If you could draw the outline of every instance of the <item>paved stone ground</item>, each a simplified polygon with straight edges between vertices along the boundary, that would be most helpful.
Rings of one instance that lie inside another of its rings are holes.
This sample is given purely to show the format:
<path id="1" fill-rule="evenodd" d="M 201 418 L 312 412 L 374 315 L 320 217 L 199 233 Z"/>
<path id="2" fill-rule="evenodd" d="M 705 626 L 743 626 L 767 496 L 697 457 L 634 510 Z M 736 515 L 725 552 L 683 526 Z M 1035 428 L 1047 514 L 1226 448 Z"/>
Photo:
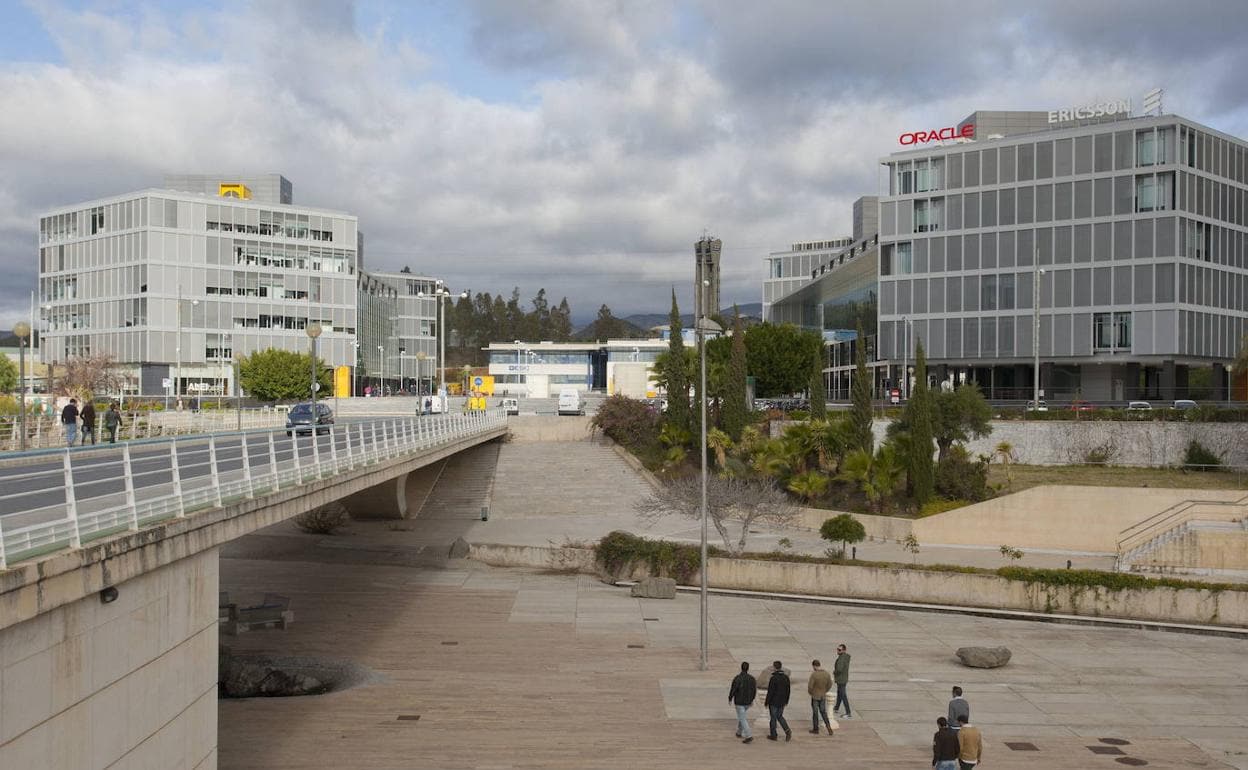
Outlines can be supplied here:
<path id="1" fill-rule="evenodd" d="M 318 697 L 221 702 L 220 768 L 703 768 L 744 761 L 778 768 L 823 766 L 928 767 L 930 734 L 953 682 L 962 684 L 987 739 L 986 767 L 1110 768 L 1123 766 L 1088 749 L 1104 737 L 1128 740 L 1122 751 L 1157 768 L 1248 767 L 1248 678 L 1242 642 L 1230 639 L 836 607 L 755 599 L 712 597 L 711 671 L 697 671 L 697 597 L 682 594 L 675 601 L 639 600 L 588 577 L 489 568 L 469 562 L 443 563 L 426 550 L 410 549 L 427 566 L 387 566 L 350 556 L 350 548 L 320 548 L 315 540 L 258 536 L 222 560 L 222 589 L 239 598 L 272 590 L 292 597 L 297 621 L 287 629 L 222 638 L 233 650 L 343 658 L 369 666 L 382 676 L 375 683 Z M 742 658 L 758 665 L 779 657 L 795 672 L 798 693 L 812 656 L 829 660 L 841 640 L 854 654 L 850 692 L 855 714 L 834 737 L 809 735 L 807 702 L 798 694 L 789 710 L 793 743 L 741 745 L 732 738 L 734 724 L 726 687 Z M 1007 644 L 1015 653 L 1010 666 L 994 671 L 965 670 L 953 658 L 952 649 L 966 643 Z M 287 544 L 280 561 L 263 554 L 274 541 Z M 1039 752 L 1012 751 L 1006 740 L 1032 742 Z"/>

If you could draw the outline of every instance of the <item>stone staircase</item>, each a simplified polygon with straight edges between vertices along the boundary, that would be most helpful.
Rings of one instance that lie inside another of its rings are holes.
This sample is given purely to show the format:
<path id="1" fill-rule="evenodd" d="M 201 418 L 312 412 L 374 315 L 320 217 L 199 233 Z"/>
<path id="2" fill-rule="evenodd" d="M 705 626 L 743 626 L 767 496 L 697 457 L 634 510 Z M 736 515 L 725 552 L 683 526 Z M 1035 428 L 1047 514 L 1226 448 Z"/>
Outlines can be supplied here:
<path id="1" fill-rule="evenodd" d="M 1118 567 L 1119 571 L 1213 574 L 1248 573 L 1248 496 L 1232 502 L 1186 501 L 1124 532 L 1119 544 Z"/>

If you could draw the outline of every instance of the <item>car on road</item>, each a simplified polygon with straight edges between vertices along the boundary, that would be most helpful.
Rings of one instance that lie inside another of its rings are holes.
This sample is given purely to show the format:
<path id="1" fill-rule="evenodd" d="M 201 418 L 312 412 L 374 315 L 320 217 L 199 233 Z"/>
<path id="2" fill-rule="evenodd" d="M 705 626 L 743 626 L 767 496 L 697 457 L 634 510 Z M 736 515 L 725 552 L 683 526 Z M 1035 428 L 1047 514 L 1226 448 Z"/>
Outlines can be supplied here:
<path id="1" fill-rule="evenodd" d="M 1198 405 L 1194 400 L 1182 399 L 1174 400 L 1172 409 L 1180 410 L 1195 409 Z"/>
<path id="2" fill-rule="evenodd" d="M 500 408 L 502 408 L 507 416 L 517 416 L 520 414 L 518 398 L 503 398 L 499 403 Z"/>
<path id="3" fill-rule="evenodd" d="M 317 434 L 327 433 L 331 430 L 335 420 L 333 410 L 327 405 L 320 403 L 303 402 L 292 406 L 287 414 L 286 429 L 287 436 L 299 434 L 310 434 L 314 429 Z"/>
<path id="4" fill-rule="evenodd" d="M 1070 411 L 1083 412 L 1095 411 L 1095 405 L 1085 400 L 1077 399 L 1070 402 L 1069 407 L 1068 407 Z"/>
<path id="5" fill-rule="evenodd" d="M 1152 409 L 1151 403 L 1147 401 L 1130 401 L 1126 407 L 1127 411 L 1151 411 Z"/>
<path id="6" fill-rule="evenodd" d="M 1026 407 L 1027 411 L 1035 411 L 1048 412 L 1047 402 L 1043 399 L 1039 399 L 1037 407 L 1037 402 L 1033 400 L 1029 400 Z"/>
<path id="7" fill-rule="evenodd" d="M 567 387 L 560 390 L 558 398 L 557 415 L 584 415 L 584 407 L 582 397 L 580 391 L 575 388 Z"/>

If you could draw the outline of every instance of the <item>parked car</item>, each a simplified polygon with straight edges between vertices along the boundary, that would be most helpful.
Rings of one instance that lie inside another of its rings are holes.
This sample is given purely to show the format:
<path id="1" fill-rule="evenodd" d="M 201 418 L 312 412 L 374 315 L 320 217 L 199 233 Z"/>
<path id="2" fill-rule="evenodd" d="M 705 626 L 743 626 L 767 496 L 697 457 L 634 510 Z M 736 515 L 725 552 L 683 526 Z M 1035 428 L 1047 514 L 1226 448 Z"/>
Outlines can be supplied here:
<path id="1" fill-rule="evenodd" d="M 1130 401 L 1126 408 L 1129 411 L 1151 411 L 1152 409 L 1151 403 L 1146 401 Z"/>
<path id="2" fill-rule="evenodd" d="M 1081 412 L 1089 412 L 1095 410 L 1095 406 L 1091 403 L 1087 401 L 1079 399 L 1071 401 L 1068 408 L 1072 411 Z"/>
<path id="3" fill-rule="evenodd" d="M 575 388 L 567 387 L 561 389 L 558 398 L 557 415 L 584 415 L 584 407 L 580 391 Z"/>
<path id="4" fill-rule="evenodd" d="M 1043 399 L 1039 399 L 1037 407 L 1037 402 L 1034 400 L 1029 400 L 1026 407 L 1027 411 L 1035 411 L 1048 412 L 1047 402 Z"/>
<path id="5" fill-rule="evenodd" d="M 1198 406 L 1195 401 L 1186 399 L 1178 399 L 1173 402 L 1173 406 L 1172 408 L 1180 410 L 1193 409 Z"/>
<path id="6" fill-rule="evenodd" d="M 293 405 L 288 412 L 286 424 L 286 434 L 290 436 L 300 433 L 311 433 L 314 429 L 317 434 L 328 433 L 335 421 L 333 410 L 328 406 L 322 403 L 313 404 L 309 402 Z"/>
<path id="7" fill-rule="evenodd" d="M 514 415 L 518 416 L 520 413 L 518 399 L 516 398 L 505 398 L 500 401 L 499 406 L 504 410 L 505 414 L 509 416 Z"/>

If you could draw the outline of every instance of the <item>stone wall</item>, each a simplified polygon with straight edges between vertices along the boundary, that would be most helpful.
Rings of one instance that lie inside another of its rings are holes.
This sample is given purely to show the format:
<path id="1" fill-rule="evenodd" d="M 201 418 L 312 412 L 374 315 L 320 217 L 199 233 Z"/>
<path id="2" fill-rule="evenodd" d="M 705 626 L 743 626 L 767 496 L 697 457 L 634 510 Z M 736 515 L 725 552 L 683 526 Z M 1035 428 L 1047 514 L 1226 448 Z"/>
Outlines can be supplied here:
<path id="1" fill-rule="evenodd" d="M 1013 446 L 1017 462 L 1036 465 L 1081 463 L 1094 450 L 1108 449 L 1111 465 L 1150 467 L 1181 464 L 1189 442 L 1195 440 L 1221 456 L 1225 464 L 1248 468 L 1248 423 L 1191 423 L 1187 422 L 1070 420 L 1052 421 L 993 420 L 993 432 L 988 437 L 970 442 L 967 447 L 972 454 L 992 454 L 998 443 L 1007 442 Z M 877 442 L 885 440 L 888 421 L 876 420 L 873 427 Z M 772 421 L 770 434 L 776 438 L 790 422 Z"/>
<path id="2" fill-rule="evenodd" d="M 104 605 L 96 592 L 0 631 L 0 768 L 37 768 L 49 770 L 79 770 L 114 766 L 206 770 L 216 767 L 217 713 L 217 629 L 218 551 L 210 549 L 116 585 L 117 600 Z"/>
<path id="3" fill-rule="evenodd" d="M 708 582 L 711 587 L 778 593 L 1046 613 L 1248 628 L 1248 592 L 1160 588 L 1114 591 L 1101 588 L 1047 586 L 1006 579 L 996 575 L 843 565 L 775 562 L 711 557 L 708 561 Z M 548 568 L 554 550 L 577 550 L 473 544 L 472 558 L 499 566 Z M 581 557 L 588 573 L 593 571 L 591 551 Z"/>

